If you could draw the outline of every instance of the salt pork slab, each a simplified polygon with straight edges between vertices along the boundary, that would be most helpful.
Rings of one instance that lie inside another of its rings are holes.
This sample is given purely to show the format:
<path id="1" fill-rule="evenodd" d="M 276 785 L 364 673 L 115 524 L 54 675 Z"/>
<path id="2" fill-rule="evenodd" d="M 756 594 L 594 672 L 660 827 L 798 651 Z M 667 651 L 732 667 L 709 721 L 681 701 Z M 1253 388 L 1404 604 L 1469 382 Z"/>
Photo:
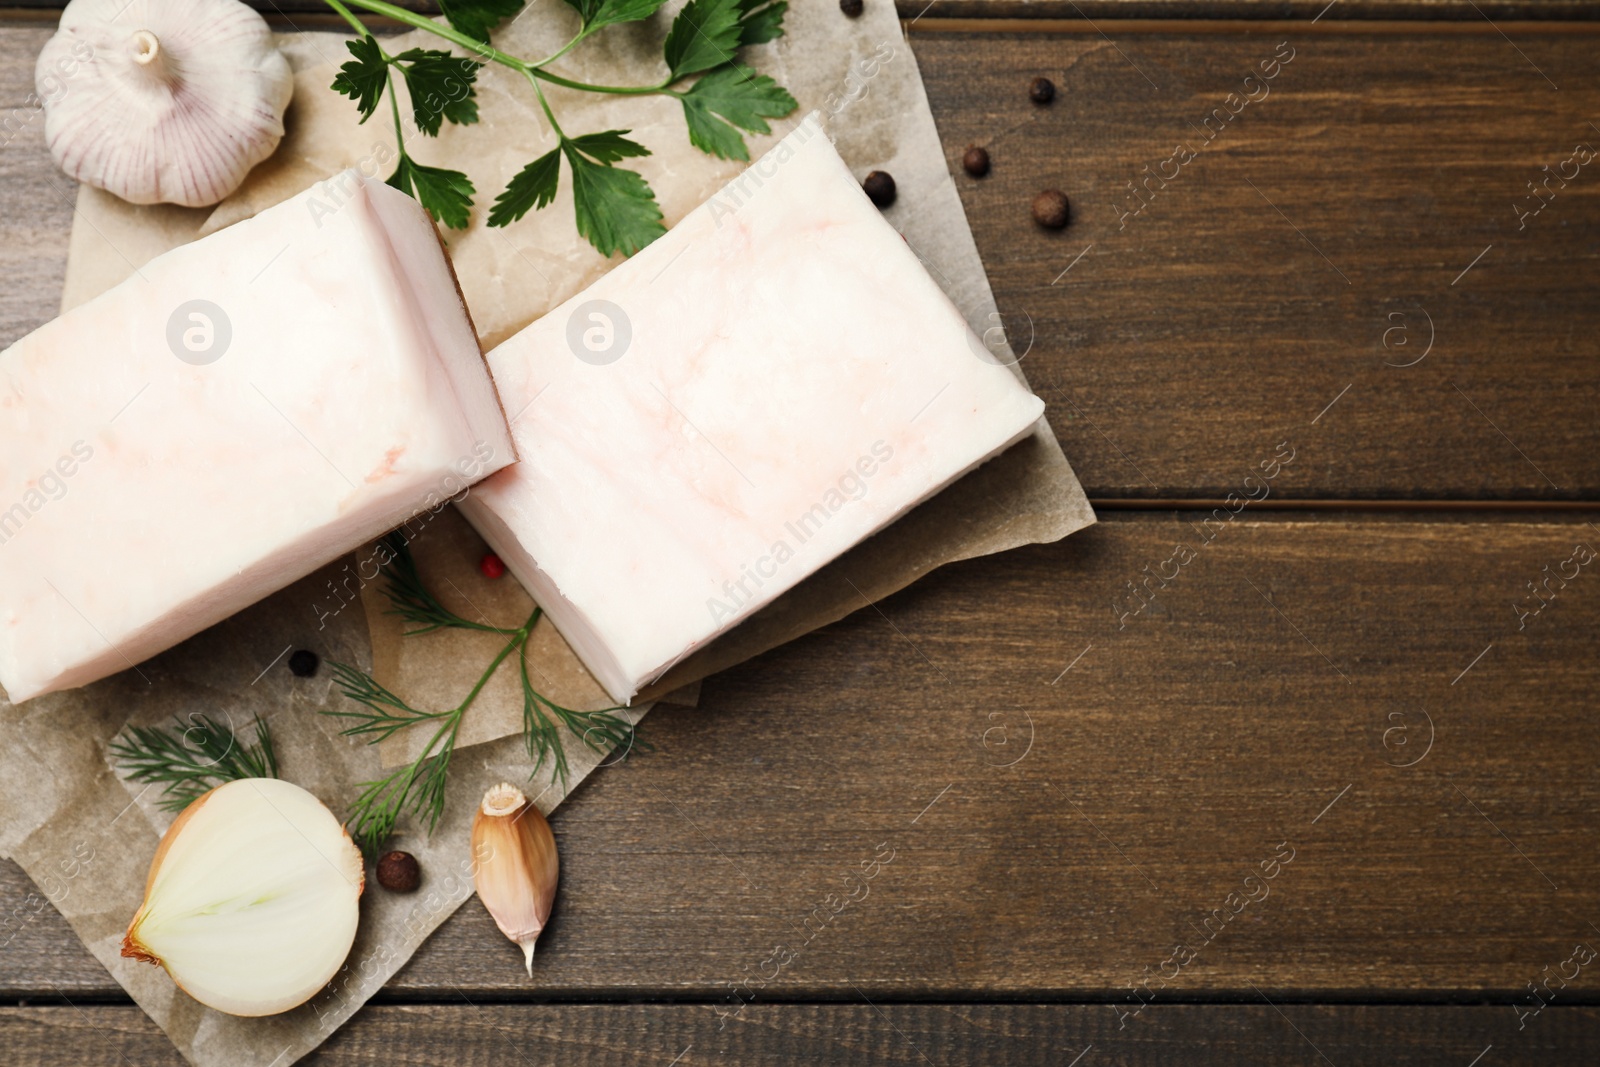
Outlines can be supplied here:
<path id="1" fill-rule="evenodd" d="M 521 462 L 484 481 L 459 506 L 534 597 L 613 699 L 624 703 L 665 670 L 948 484 L 1031 433 L 1045 405 L 991 356 L 897 232 L 870 203 L 812 116 L 742 175 L 648 248 L 490 353 L 488 359 L 511 421 Z"/>
<path id="2" fill-rule="evenodd" d="M 121 285 L 41 328 L 0 354 L 0 682 L 15 703 L 124 670 L 238 611 L 449 497 L 515 459 L 502 411 L 435 230 L 415 200 L 350 170 L 246 221 L 154 259 Z M 317 607 L 307 604 L 307 631 L 315 630 Z"/>

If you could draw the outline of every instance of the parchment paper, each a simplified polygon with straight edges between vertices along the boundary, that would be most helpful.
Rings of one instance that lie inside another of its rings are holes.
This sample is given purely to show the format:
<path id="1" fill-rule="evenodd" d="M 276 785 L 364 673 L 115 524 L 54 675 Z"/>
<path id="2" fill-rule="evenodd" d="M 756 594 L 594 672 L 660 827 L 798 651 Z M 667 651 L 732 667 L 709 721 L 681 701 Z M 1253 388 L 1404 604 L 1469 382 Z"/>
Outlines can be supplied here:
<path id="1" fill-rule="evenodd" d="M 408 898 L 368 889 L 358 943 L 344 971 L 311 1003 L 279 1017 L 245 1021 L 200 1008 L 156 968 L 119 957 L 122 930 L 138 905 L 147 866 L 168 816 L 155 806 L 156 792 L 122 782 L 107 760 L 106 744 L 130 723 L 171 723 L 172 716 L 204 711 L 244 727 L 257 711 L 272 724 L 283 772 L 340 811 L 385 762 L 406 758 L 338 735 L 338 723 L 319 712 L 343 705 L 325 670 L 314 679 L 294 679 L 281 662 L 289 648 L 308 647 L 377 673 L 402 694 L 458 695 L 476 677 L 482 657 L 437 636 L 403 640 L 370 583 L 359 591 L 362 608 L 328 612 L 328 594 L 361 559 L 358 552 L 145 664 L 84 689 L 0 709 L 0 848 L 19 862 L 118 981 L 196 1064 L 285 1067 L 321 1042 L 385 982 L 471 891 L 467 838 L 473 802 L 494 781 L 525 781 L 529 765 L 520 737 L 521 698 L 496 688 L 468 715 L 467 740 L 486 740 L 455 755 L 445 819 L 431 837 L 409 828 L 398 843 L 418 855 L 425 873 L 421 892 Z M 750 51 L 749 61 L 790 88 L 801 107 L 768 138 L 749 138 L 753 159 L 809 109 L 820 109 L 841 154 L 859 172 L 890 170 L 901 191 L 888 216 L 1002 362 L 1011 361 L 983 270 L 946 167 L 916 65 L 888 3 L 870 3 L 860 20 L 844 19 L 831 2 L 792 5 L 784 39 Z M 673 671 L 659 691 L 697 680 L 886 596 L 943 563 L 1064 536 L 1094 521 L 1092 513 L 1046 422 L 1033 436 L 845 556 Z M 297 72 L 287 140 L 235 195 L 213 211 L 128 205 L 86 186 L 80 193 L 62 305 L 69 308 L 115 284 L 156 254 L 260 210 L 352 164 L 386 175 L 393 165 L 392 133 L 378 121 L 357 125 L 353 105 L 326 88 L 346 54 L 338 34 L 293 34 L 280 39 Z M 486 68 L 480 79 L 481 124 L 407 142 L 418 161 L 466 169 L 479 189 L 473 227 L 445 235 L 483 343 L 492 346 L 599 276 L 609 265 L 575 235 L 566 185 L 554 205 L 503 231 L 482 226 L 486 206 L 514 172 L 554 143 L 530 94 L 501 68 Z M 603 98 L 557 90 L 550 101 L 570 134 L 625 127 L 656 154 L 639 162 L 671 225 L 740 170 L 690 148 L 676 101 Z M 471 571 L 482 544 L 451 509 L 417 545 L 419 566 L 435 589 L 448 577 L 460 588 L 440 594 L 458 610 L 517 613 L 527 603 L 509 576 L 496 585 Z M 659 42 L 677 2 L 647 25 L 610 28 L 584 44 L 559 70 L 571 77 L 609 84 L 641 84 L 659 76 Z M 562 4 L 536 4 L 497 37 L 497 47 L 521 55 L 549 54 L 572 29 L 573 14 Z M 534 653 L 546 671 L 563 672 L 559 635 L 541 633 Z M 595 767 L 598 754 L 569 743 L 574 784 Z M 485 948 L 486 966 L 520 967 L 510 942 Z M 560 801 L 547 772 L 529 788 L 546 811 Z M 430 35 L 410 35 L 391 46 L 438 45 Z M 548 678 L 553 687 L 582 690 L 582 677 Z"/>
<path id="2" fill-rule="evenodd" d="M 456 629 L 409 637 L 380 580 L 361 584 L 360 595 L 370 634 L 374 677 L 417 707 L 449 707 L 459 703 L 506 641 L 500 635 Z M 509 572 L 497 581 L 484 578 L 478 566 L 488 547 L 454 507 L 446 507 L 419 529 L 409 546 L 425 585 L 448 609 L 469 620 L 504 627 L 520 627 L 529 615 L 534 602 Z M 612 701 L 547 618 L 541 618 L 530 636 L 526 656 L 533 683 L 542 696 L 573 710 L 610 709 Z M 458 744 L 463 748 L 522 732 L 523 700 L 520 679 L 512 669 L 503 669 L 492 677 L 464 718 Z M 659 702 L 691 707 L 698 703 L 699 681 L 683 685 L 657 684 L 643 691 L 632 707 L 639 718 Z M 428 741 L 423 731 L 409 731 L 378 746 L 385 768 L 414 762 Z M 340 592 L 362 573 L 372 573 L 374 566 L 341 571 Z M 338 602 L 325 596 L 325 607 Z M 367 559 L 375 549 L 367 545 Z"/>
<path id="3" fill-rule="evenodd" d="M 84 689 L 42 697 L 18 707 L 0 705 L 0 799 L 5 811 L 0 842 L 63 914 L 87 947 L 192 1062 L 210 1067 L 283 1067 L 321 1043 L 407 961 L 422 941 L 472 893 L 468 839 L 473 808 L 485 789 L 501 780 L 519 783 L 548 811 L 559 799 L 547 772 L 529 786 L 522 742 L 515 736 L 455 754 L 443 821 L 431 835 L 409 827 L 394 842 L 418 857 L 424 874 L 418 893 L 398 896 L 368 882 L 356 944 L 340 975 L 308 1004 L 273 1018 L 243 1019 L 208 1010 L 177 990 L 163 970 L 119 956 L 121 936 L 140 900 L 148 865 L 170 816 L 156 807 L 161 788 L 122 782 L 107 760 L 107 743 L 128 723 L 172 725 L 173 714 L 206 713 L 236 726 L 248 742 L 251 716 L 260 713 L 272 729 L 282 776 L 309 789 L 338 812 L 355 796 L 355 784 L 381 775 L 376 748 L 338 734 L 339 722 L 319 713 L 346 704 L 324 668 L 312 679 L 295 679 L 281 657 L 291 647 L 312 647 L 364 669 L 369 666 L 365 621 L 359 612 L 342 613 L 319 631 L 306 607 L 337 565 L 315 574 L 157 658 Z M 484 945 L 485 966 L 521 975 L 521 953 L 507 940 Z M 599 757 L 579 744 L 567 746 L 576 781 L 594 769 Z"/>
<path id="4" fill-rule="evenodd" d="M 1014 361 L 946 163 L 915 62 L 888 4 L 870 4 L 860 20 L 845 19 L 832 4 L 792 5 L 784 38 L 748 53 L 755 66 L 789 88 L 801 105 L 769 135 L 747 137 L 754 159 L 812 108 L 819 109 L 840 152 L 859 174 L 882 168 L 897 176 L 899 199 L 886 213 L 1001 363 Z M 801 635 L 902 588 L 942 564 L 1064 536 L 1094 521 L 1092 511 L 1045 420 L 1033 436 L 795 588 L 740 627 L 680 664 L 639 698 L 642 703 L 673 690 L 672 702 L 693 704 L 696 691 L 679 688 Z M 595 280 L 611 265 L 575 234 L 567 185 L 551 206 L 504 230 L 484 226 L 485 206 L 517 170 L 556 143 L 525 82 L 493 64 L 479 74 L 480 124 L 444 127 L 437 139 L 409 136 L 408 148 L 419 161 L 465 169 L 479 190 L 472 224 L 466 231 L 442 231 L 486 350 Z M 279 39 L 297 74 L 287 136 L 277 153 L 216 209 L 136 208 L 85 187 L 73 235 L 64 303 L 68 307 L 123 279 L 136 261 L 270 207 L 350 165 L 387 175 L 395 159 L 392 126 L 377 117 L 361 125 L 351 101 L 327 88 L 347 54 L 343 35 L 307 33 Z M 679 104 L 663 97 L 617 99 L 555 88 L 549 100 L 569 134 L 624 126 L 655 153 L 635 162 L 654 187 L 669 226 L 739 173 L 743 164 L 710 158 L 688 144 Z M 376 611 L 371 617 L 377 678 L 397 690 L 442 699 L 470 688 L 489 637 L 451 634 L 463 655 L 446 655 L 402 638 L 400 621 Z M 603 84 L 640 84 L 660 75 L 660 41 L 675 3 L 653 23 L 612 27 L 577 48 L 563 74 Z M 567 39 L 574 16 L 562 5 L 536 5 L 496 35 L 496 47 L 520 55 L 547 55 Z M 554 697 L 586 709 L 610 704 L 558 635 L 540 634 Z M 520 690 L 508 683 L 491 685 L 464 725 L 464 744 L 505 737 L 522 729 Z M 382 745 L 386 766 L 413 759 L 426 739 L 405 733 Z M 419 31 L 393 39 L 390 51 L 440 42 Z M 381 593 L 368 585 L 363 599 L 381 608 Z M 425 548 L 418 562 L 426 574 L 434 564 Z M 434 544 L 462 555 L 448 535 Z M 464 523 L 449 526 L 479 545 Z"/>

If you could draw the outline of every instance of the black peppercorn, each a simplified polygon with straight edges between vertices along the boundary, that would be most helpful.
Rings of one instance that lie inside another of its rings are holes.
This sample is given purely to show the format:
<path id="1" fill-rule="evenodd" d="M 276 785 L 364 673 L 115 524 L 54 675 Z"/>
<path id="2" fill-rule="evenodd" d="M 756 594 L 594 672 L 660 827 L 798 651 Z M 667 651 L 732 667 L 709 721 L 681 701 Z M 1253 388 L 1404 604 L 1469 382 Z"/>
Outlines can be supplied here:
<path id="1" fill-rule="evenodd" d="M 318 655 L 311 651 L 302 649 L 292 652 L 288 659 L 288 667 L 293 675 L 304 678 L 313 676 L 317 672 L 320 662 Z"/>
<path id="2" fill-rule="evenodd" d="M 420 867 L 415 857 L 405 851 L 391 851 L 380 858 L 377 864 L 377 880 L 385 889 L 399 893 L 408 893 L 417 889 L 420 879 Z"/>
<path id="3" fill-rule="evenodd" d="M 1038 194 L 1032 204 L 1033 219 L 1040 225 L 1052 229 L 1060 229 L 1066 226 L 1069 219 L 1069 202 L 1065 194 L 1055 189 L 1049 189 Z"/>
<path id="4" fill-rule="evenodd" d="M 1029 85 L 1029 97 L 1034 103 L 1043 105 L 1048 104 L 1055 98 L 1055 86 L 1050 79 L 1043 77 L 1037 77 Z"/>
<path id="5" fill-rule="evenodd" d="M 856 18 L 860 16 L 863 12 L 864 5 L 862 0 L 840 0 L 839 5 L 840 9 L 847 17 Z"/>
<path id="6" fill-rule="evenodd" d="M 882 171 L 873 171 L 868 174 L 863 183 L 863 188 L 870 200 L 881 209 L 889 207 L 896 200 L 896 184 L 891 175 Z"/>
<path id="7" fill-rule="evenodd" d="M 984 147 L 972 146 L 967 149 L 963 158 L 963 167 L 968 174 L 974 177 L 984 177 L 989 173 L 991 164 L 989 154 Z"/>

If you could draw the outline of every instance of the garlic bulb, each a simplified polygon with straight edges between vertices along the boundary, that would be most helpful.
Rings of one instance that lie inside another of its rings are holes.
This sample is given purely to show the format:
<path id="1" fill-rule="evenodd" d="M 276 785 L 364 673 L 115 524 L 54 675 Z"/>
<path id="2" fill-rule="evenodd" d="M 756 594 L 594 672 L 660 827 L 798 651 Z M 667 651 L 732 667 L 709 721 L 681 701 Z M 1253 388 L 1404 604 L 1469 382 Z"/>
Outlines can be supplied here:
<path id="1" fill-rule="evenodd" d="M 516 787 L 505 783 L 488 790 L 474 818 L 472 837 L 475 886 L 479 897 L 502 932 L 523 950 L 529 976 L 536 941 L 550 915 L 558 882 L 559 864 L 555 842 L 549 824 L 538 808 Z"/>
<path id="2" fill-rule="evenodd" d="M 272 154 L 284 134 L 282 118 L 293 91 L 292 73 L 261 16 L 238 0 L 71 0 L 62 14 L 59 29 L 41 51 L 34 75 L 46 111 L 45 134 L 53 159 L 68 175 L 136 204 L 164 202 L 194 207 L 215 204 L 236 189 L 251 168 Z"/>
<path id="3" fill-rule="evenodd" d="M 355 937 L 364 878 L 363 858 L 337 818 L 307 790 L 276 778 L 237 779 L 212 789 L 191 803 L 164 834 L 149 871 L 144 900 L 125 934 L 121 955 L 161 965 L 181 988 L 203 1004 L 234 1015 L 259 1016 L 280 1013 L 307 1001 L 331 979 L 346 959 Z"/>

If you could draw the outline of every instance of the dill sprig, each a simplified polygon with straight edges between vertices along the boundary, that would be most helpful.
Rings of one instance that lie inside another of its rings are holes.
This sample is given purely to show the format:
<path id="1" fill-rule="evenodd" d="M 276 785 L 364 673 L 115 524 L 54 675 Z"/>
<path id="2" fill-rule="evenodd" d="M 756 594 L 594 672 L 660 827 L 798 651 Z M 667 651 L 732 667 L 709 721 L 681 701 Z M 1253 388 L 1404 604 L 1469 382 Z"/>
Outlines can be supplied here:
<path id="1" fill-rule="evenodd" d="M 180 811 L 206 792 L 224 782 L 245 778 L 278 777 L 278 767 L 269 727 L 258 715 L 254 719 L 254 742 L 243 745 L 231 723 L 224 725 L 204 713 L 190 714 L 187 726 L 182 718 L 175 716 L 176 732 L 160 727 L 130 726 L 127 737 L 112 742 L 110 750 L 133 781 L 166 783 L 159 805 L 167 811 Z"/>
<path id="2" fill-rule="evenodd" d="M 406 630 L 406 637 L 452 628 L 512 635 L 516 631 L 471 621 L 446 608 L 423 583 L 404 536 L 400 531 L 393 531 L 382 539 L 390 554 L 385 592 L 392 606 L 386 614 L 395 615 L 418 628 Z"/>
<path id="3" fill-rule="evenodd" d="M 375 744 L 415 726 L 431 725 L 433 732 L 415 760 L 376 780 L 362 783 L 346 823 L 354 841 L 370 856 L 379 852 L 405 813 L 416 815 L 432 832 L 443 814 L 448 770 L 465 714 L 506 659 L 516 654 L 523 693 L 525 744 L 535 763 L 530 779 L 550 762 L 555 778 L 565 788 L 571 776 L 563 741 L 562 726 L 578 736 L 590 748 L 602 752 L 614 747 L 650 747 L 638 739 L 636 727 L 614 714 L 621 706 L 587 712 L 566 708 L 545 697 L 531 683 L 526 653 L 528 641 L 543 612 L 536 605 L 521 627 L 510 629 L 472 622 L 450 611 L 426 588 L 403 536 L 391 533 L 384 541 L 392 553 L 383 567 L 387 579 L 384 590 L 395 614 L 418 627 L 407 632 L 408 637 L 445 629 L 465 629 L 502 634 L 507 640 L 459 704 L 436 712 L 413 707 L 368 674 L 346 664 L 329 661 L 338 687 L 357 706 L 323 712 L 349 722 L 342 734 L 363 737 Z"/>
<path id="4" fill-rule="evenodd" d="M 590 711 L 580 711 L 562 706 L 544 696 L 532 685 L 525 653 L 521 658 L 520 671 L 524 703 L 523 712 L 524 740 L 530 757 L 536 760 L 530 777 L 537 775 L 547 761 L 553 762 L 553 777 L 565 787 L 570 773 L 561 730 L 563 726 L 598 753 L 622 747 L 625 758 L 636 747 L 647 752 L 654 747 L 640 738 L 637 727 L 613 713 L 623 710 L 621 705 Z"/>

